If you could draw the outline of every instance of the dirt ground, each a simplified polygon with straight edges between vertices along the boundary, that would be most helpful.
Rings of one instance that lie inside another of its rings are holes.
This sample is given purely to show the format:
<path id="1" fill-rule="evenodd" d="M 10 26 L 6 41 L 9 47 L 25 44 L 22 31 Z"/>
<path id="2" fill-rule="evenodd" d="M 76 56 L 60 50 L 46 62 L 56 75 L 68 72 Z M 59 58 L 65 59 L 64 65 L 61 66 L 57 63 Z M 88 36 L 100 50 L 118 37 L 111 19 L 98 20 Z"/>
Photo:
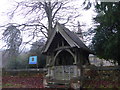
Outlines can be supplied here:
<path id="1" fill-rule="evenodd" d="M 43 83 L 42 85 L 43 79 L 42 75 L 40 76 L 35 76 L 29 77 L 31 76 L 27 77 L 13 76 L 3 76 L 2 79 L 2 88 L 43 88 Z"/>
<path id="2" fill-rule="evenodd" d="M 13 90 L 13 89 L 12 89 L 9 88 L 14 88 L 14 90 L 16 90 L 17 90 L 18 87 L 18 90 L 23 90 L 22 88 L 27 88 L 27 90 L 36 90 L 34 89 L 41 90 L 62 90 L 60 89 L 45 89 L 43 86 L 43 76 L 45 75 L 39 74 L 35 74 L 37 75 L 29 76 L 11 76 L 13 75 L 3 76 L 2 79 L 2 85 L 1 84 L 0 86 L 2 86 L 2 87 L 3 89 L 1 90 Z M 114 88 L 114 90 L 120 90 L 120 85 L 117 81 L 116 83 L 111 81 L 112 82 L 108 81 L 87 81 L 85 86 L 88 88 L 94 88 L 92 87 L 97 88 Z M 88 89 L 83 89 L 86 90 Z M 6 89 L 8 88 L 10 89 Z"/>

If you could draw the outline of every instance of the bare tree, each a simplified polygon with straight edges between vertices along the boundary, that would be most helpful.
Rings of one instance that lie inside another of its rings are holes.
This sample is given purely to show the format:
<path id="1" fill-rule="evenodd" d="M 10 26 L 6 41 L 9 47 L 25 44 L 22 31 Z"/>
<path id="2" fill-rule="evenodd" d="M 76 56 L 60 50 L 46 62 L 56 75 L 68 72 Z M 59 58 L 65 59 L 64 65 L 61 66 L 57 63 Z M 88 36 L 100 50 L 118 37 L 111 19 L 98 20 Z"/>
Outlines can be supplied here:
<path id="1" fill-rule="evenodd" d="M 2 27 L 7 27 L 11 24 L 12 24 L 20 29 L 22 33 L 24 32 L 28 32 L 26 33 L 28 34 L 22 34 L 24 38 L 25 36 L 26 35 L 27 35 L 29 39 L 28 41 L 24 41 L 25 39 L 23 41 L 25 45 L 28 44 L 32 44 L 31 41 L 32 41 L 33 43 L 36 38 L 40 38 L 44 36 L 47 40 L 52 31 L 54 27 L 56 21 L 58 21 L 62 23 L 62 24 L 69 25 L 67 26 L 74 28 L 72 27 L 77 27 L 78 25 L 74 23 L 77 18 L 77 17 L 81 16 L 81 10 L 87 7 L 87 9 L 92 5 L 88 4 L 88 6 L 86 3 L 80 4 L 82 3 L 78 2 L 80 0 L 74 0 L 68 1 L 70 0 L 62 1 L 64 0 L 56 2 L 56 0 L 44 0 L 43 2 L 38 0 L 22 0 L 21 2 L 15 1 L 15 3 L 13 7 L 7 12 L 7 14 L 10 18 L 10 20 L 15 18 L 16 17 L 21 16 L 19 17 L 24 17 L 25 22 L 24 20 L 22 23 L 15 22 L 9 23 Z M 24 45 L 23 49 L 25 47 Z M 20 21 L 22 21 L 21 19 Z"/>
<path id="2" fill-rule="evenodd" d="M 27 19 L 28 19 L 26 23 L 18 25 L 19 26 L 23 26 L 24 29 L 26 26 L 30 26 L 34 27 L 34 28 L 33 32 L 37 32 L 35 31 L 34 30 L 38 30 L 39 27 L 39 32 L 42 32 L 46 38 L 50 35 L 56 21 L 60 21 L 64 24 L 65 24 L 69 22 L 73 22 L 76 18 L 80 16 L 80 12 L 78 12 L 78 7 L 80 11 L 80 8 L 83 9 L 80 3 L 78 6 L 72 5 L 75 3 L 73 3 L 74 1 L 69 2 L 71 1 L 67 0 L 69 1 L 63 1 L 59 2 L 61 1 L 56 2 L 56 0 L 52 1 L 54 0 L 49 1 L 45 0 L 44 2 L 40 2 L 36 0 L 37 1 L 26 2 L 28 1 L 16 2 L 16 6 L 15 6 L 14 10 L 10 11 L 8 14 L 11 18 L 15 16 L 14 15 L 18 13 L 25 17 Z M 75 0 L 77 1 L 79 0 Z"/>

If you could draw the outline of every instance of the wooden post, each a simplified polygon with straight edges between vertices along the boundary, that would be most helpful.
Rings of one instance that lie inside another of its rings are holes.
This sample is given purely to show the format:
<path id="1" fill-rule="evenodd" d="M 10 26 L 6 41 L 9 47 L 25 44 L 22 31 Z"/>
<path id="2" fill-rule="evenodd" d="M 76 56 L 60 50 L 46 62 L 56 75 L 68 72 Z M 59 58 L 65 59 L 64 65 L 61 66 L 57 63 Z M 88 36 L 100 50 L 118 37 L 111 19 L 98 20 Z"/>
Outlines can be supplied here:
<path id="1" fill-rule="evenodd" d="M 74 62 L 75 60 L 74 64 L 73 68 L 74 66 L 74 77 L 77 77 L 77 73 L 78 75 L 77 70 L 77 65 L 76 67 L 77 61 L 77 51 L 78 50 L 74 49 L 75 52 L 74 57 Z"/>
<path id="2" fill-rule="evenodd" d="M 78 67 L 74 66 L 74 77 L 77 77 L 77 68 Z"/>
<path id="3" fill-rule="evenodd" d="M 50 76 L 50 70 L 48 66 L 48 76 Z"/>
<path id="4" fill-rule="evenodd" d="M 80 86 L 82 89 L 83 85 L 83 80 L 84 78 L 83 73 L 83 69 L 82 65 L 80 65 L 81 71 L 80 70 L 81 74 L 80 76 L 81 78 L 81 86 Z"/>
<path id="5" fill-rule="evenodd" d="M 81 71 L 78 67 L 77 72 L 78 70 L 78 76 L 82 75 L 81 74 Z"/>
<path id="6" fill-rule="evenodd" d="M 75 50 L 74 59 L 74 65 L 78 64 L 77 63 L 77 51 L 78 50 L 74 49 Z"/>
<path id="7" fill-rule="evenodd" d="M 70 70 L 71 67 L 69 65 L 69 81 L 71 77 L 71 68 Z"/>
<path id="8" fill-rule="evenodd" d="M 63 76 L 65 76 L 64 73 L 64 66 L 62 66 L 62 71 L 63 81 L 65 77 Z"/>
<path id="9" fill-rule="evenodd" d="M 54 73 L 53 69 L 49 70 L 51 71 L 51 75 L 54 79 Z"/>
<path id="10" fill-rule="evenodd" d="M 84 87 L 83 86 L 83 76 L 84 78 L 83 73 L 83 65 L 82 67 L 83 61 L 83 56 L 81 55 L 79 55 L 80 63 L 80 73 L 81 71 L 80 76 L 80 85 L 81 83 L 80 88 Z M 84 52 L 80 51 L 81 54 Z"/>

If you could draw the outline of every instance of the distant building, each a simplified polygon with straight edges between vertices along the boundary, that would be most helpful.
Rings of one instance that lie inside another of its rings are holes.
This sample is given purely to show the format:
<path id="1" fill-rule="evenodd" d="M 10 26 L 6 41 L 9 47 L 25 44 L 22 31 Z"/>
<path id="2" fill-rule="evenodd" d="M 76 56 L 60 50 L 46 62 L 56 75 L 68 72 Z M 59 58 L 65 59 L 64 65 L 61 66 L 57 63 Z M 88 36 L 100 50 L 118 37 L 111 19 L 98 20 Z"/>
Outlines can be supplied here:
<path id="1" fill-rule="evenodd" d="M 90 54 L 89 57 L 90 62 L 92 65 L 99 66 L 114 66 L 118 64 L 116 63 L 117 64 L 111 63 L 111 62 L 104 59 L 101 59 L 96 56 L 92 54 Z"/>

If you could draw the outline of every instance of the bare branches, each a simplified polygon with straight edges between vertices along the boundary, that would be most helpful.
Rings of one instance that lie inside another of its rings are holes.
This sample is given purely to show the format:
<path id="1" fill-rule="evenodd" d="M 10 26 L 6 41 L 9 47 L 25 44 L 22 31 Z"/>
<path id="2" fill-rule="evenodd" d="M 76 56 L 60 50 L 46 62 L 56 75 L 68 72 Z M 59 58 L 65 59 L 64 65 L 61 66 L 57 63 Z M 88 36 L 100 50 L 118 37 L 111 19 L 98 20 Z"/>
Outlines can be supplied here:
<path id="1" fill-rule="evenodd" d="M 35 11 L 37 15 L 38 13 L 38 15 L 39 16 L 35 16 L 36 20 L 31 21 L 30 18 L 28 22 L 29 24 L 33 22 L 37 22 L 38 19 L 38 21 L 40 24 L 43 23 L 42 20 L 43 18 L 48 18 L 48 22 L 50 23 L 47 23 L 51 25 L 47 25 L 50 27 L 46 27 L 45 25 L 42 25 L 45 30 L 46 28 L 46 32 L 47 31 L 51 30 L 49 29 L 52 28 L 52 23 L 54 22 L 55 18 L 56 14 L 61 14 L 57 12 L 60 11 L 62 9 L 66 9 L 66 10 L 70 9 L 70 6 L 67 5 L 68 6 L 63 6 L 65 5 L 68 3 L 70 3 L 65 1 L 66 2 L 29 2 L 21 1 L 23 2 L 18 2 L 18 6 L 16 7 L 23 6 L 21 7 L 25 6 L 24 7 L 23 9 L 27 9 L 23 12 L 27 13 L 25 15 L 26 18 L 29 14 L 31 16 L 32 13 L 33 15 Z M 68 16 L 65 21 L 66 21 L 65 24 L 69 22 L 71 19 L 69 18 L 72 18 L 70 14 L 70 17 L 68 14 Z M 22 24 L 21 27 L 22 25 L 27 26 L 33 26 L 31 25 L 30 25 Z M 61 17 L 62 19 L 62 15 L 56 17 L 57 18 Z M 17 10 L 17 8 L 14 10 L 12 11 L 15 11 Z M 38 26 L 40 25 L 32 25 L 34 26 Z M 37 17 L 39 18 L 37 19 L 36 17 Z M 59 20 L 58 18 L 57 20 Z M 46 16 L 47 14 L 47 17 Z"/>
<path id="2" fill-rule="evenodd" d="M 52 17 L 52 21 L 53 20 L 56 14 L 61 8 L 63 4 L 61 3 L 60 5 L 54 13 Z"/>
<path id="3" fill-rule="evenodd" d="M 56 20 L 60 22 L 63 22 L 65 24 L 69 24 L 67 23 L 71 24 L 71 22 L 76 21 L 74 20 L 80 16 L 79 12 L 78 14 L 77 12 L 77 8 L 70 4 L 68 3 L 71 3 L 67 1 L 59 2 L 39 2 L 35 1 L 37 2 L 31 1 L 31 2 L 24 1 L 20 2 L 15 2 L 17 3 L 15 8 L 10 12 L 8 13 L 12 19 L 16 14 L 16 16 L 19 15 L 19 16 L 24 18 L 24 22 L 20 23 L 19 22 L 11 23 L 6 24 L 8 25 L 0 26 L 1 27 L 5 27 L 5 28 L 10 25 L 12 24 L 16 27 L 20 29 L 21 32 L 29 32 L 27 33 L 28 37 L 31 37 L 31 40 L 29 40 L 23 44 L 31 44 L 28 42 L 30 42 L 34 39 L 36 38 L 44 35 L 45 38 L 48 38 L 50 33 L 51 33 L 54 27 L 54 25 L 56 21 Z M 70 25 L 70 26 L 74 27 L 75 25 L 74 26 Z"/>
<path id="4" fill-rule="evenodd" d="M 16 10 L 19 8 L 20 4 L 18 2 L 17 5 L 13 11 L 8 13 L 6 13 L 11 17 L 9 18 L 13 18 L 14 15 Z M 11 15 L 9 15 L 9 14 L 10 14 Z"/>
<path id="5" fill-rule="evenodd" d="M 66 21 L 65 23 L 62 24 L 67 24 L 69 22 L 70 18 L 70 16 L 69 16 Z"/>
<path id="6" fill-rule="evenodd" d="M 48 38 L 48 37 L 42 29 L 42 26 L 40 30 L 45 37 Z"/>
<path id="7" fill-rule="evenodd" d="M 51 7 L 52 11 L 53 11 L 53 10 L 58 3 L 59 2 L 55 2 L 53 5 L 52 9 Z"/>

